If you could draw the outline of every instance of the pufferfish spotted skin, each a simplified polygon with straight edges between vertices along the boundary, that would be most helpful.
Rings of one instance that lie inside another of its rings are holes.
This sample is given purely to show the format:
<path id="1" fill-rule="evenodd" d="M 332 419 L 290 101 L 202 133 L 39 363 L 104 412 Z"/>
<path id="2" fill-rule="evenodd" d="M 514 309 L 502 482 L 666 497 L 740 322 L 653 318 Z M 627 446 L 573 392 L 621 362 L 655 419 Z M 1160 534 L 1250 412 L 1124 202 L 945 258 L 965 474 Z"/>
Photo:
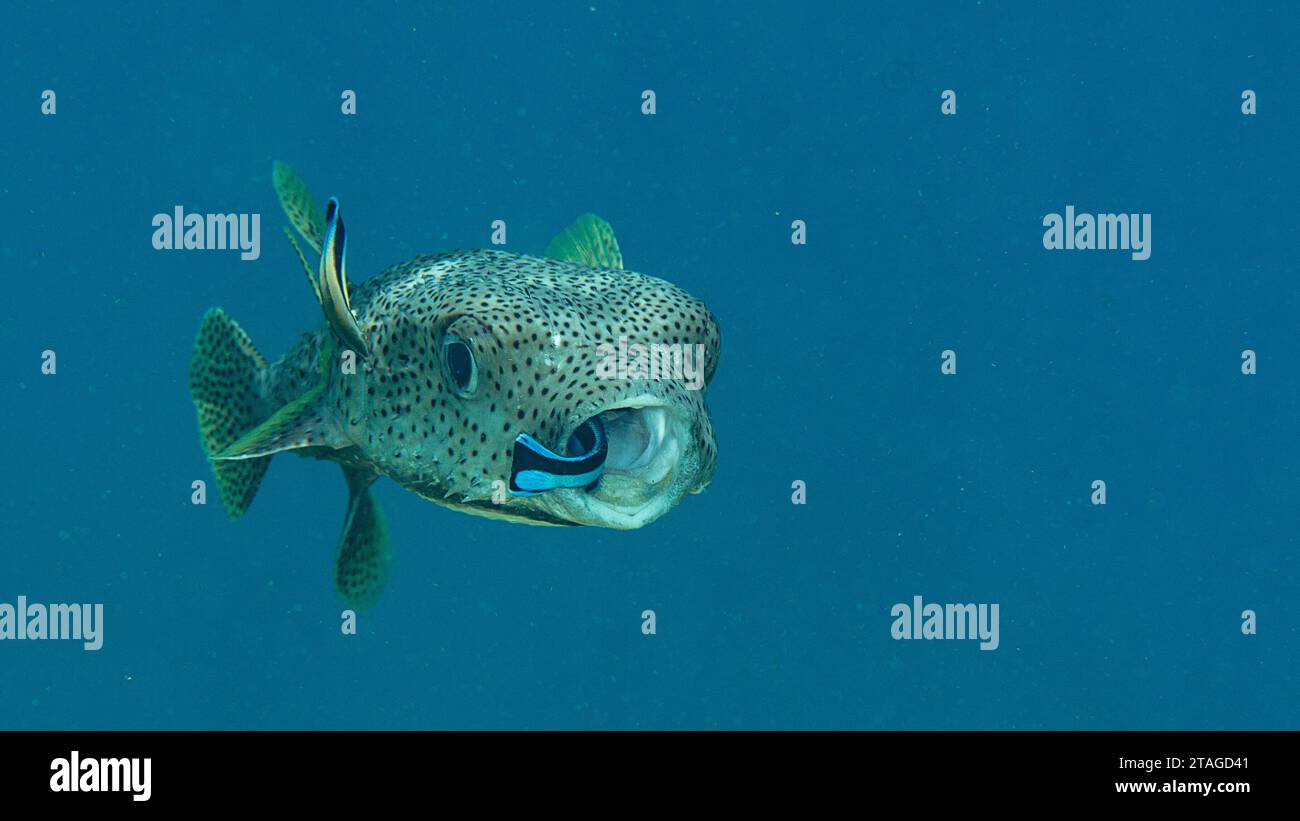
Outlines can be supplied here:
<path id="1" fill-rule="evenodd" d="M 394 265 L 352 289 L 346 277 L 346 233 L 336 199 L 322 211 L 294 171 L 277 162 L 273 176 L 282 206 L 303 241 L 321 256 L 313 267 L 287 228 L 326 320 L 270 365 L 239 326 L 219 308 L 203 318 L 191 362 L 190 383 L 204 449 L 212 464 L 223 504 L 233 518 L 245 513 L 274 454 L 287 451 L 340 464 L 350 493 L 336 560 L 336 588 L 348 605 L 362 610 L 377 601 L 392 568 L 386 521 L 370 488 L 382 476 L 442 506 L 516 523 L 635 529 L 649 524 L 712 481 L 718 450 L 704 394 L 718 364 L 721 342 L 717 321 L 700 300 L 659 278 L 624 270 L 616 238 L 606 222 L 589 214 L 553 240 L 544 258 L 483 249 L 427 255 Z"/>

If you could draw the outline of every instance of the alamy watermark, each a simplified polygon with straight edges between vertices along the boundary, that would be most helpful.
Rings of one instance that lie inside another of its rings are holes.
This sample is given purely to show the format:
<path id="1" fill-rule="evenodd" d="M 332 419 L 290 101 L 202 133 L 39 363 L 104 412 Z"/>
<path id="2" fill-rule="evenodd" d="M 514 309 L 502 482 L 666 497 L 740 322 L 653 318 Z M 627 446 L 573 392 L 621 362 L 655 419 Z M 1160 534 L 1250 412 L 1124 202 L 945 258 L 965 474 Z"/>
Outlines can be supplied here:
<path id="1" fill-rule="evenodd" d="M 172 214 L 160 213 L 154 216 L 152 224 L 155 229 L 152 239 L 153 247 L 157 250 L 241 250 L 241 260 L 251 261 L 260 258 L 260 214 L 212 213 L 208 214 L 192 213 L 186 214 L 182 206 L 176 205 Z"/>
<path id="2" fill-rule="evenodd" d="M 28 603 L 26 596 L 19 595 L 16 605 L 5 602 L 0 604 L 0 640 L 81 640 L 86 651 L 95 651 L 101 649 L 103 642 L 103 603 L 56 604 Z"/>
<path id="3" fill-rule="evenodd" d="M 79 751 L 73 749 L 67 758 L 59 757 L 51 761 L 50 789 L 54 792 L 124 792 L 132 795 L 132 800 L 138 802 L 148 801 L 151 796 L 151 758 L 81 758 Z"/>
<path id="4" fill-rule="evenodd" d="M 601 360 L 596 367 L 596 378 L 604 380 L 677 380 L 689 390 L 699 390 L 704 387 L 705 369 L 705 352 L 703 344 L 659 343 L 649 344 L 629 343 L 626 337 L 619 337 L 617 346 L 608 342 L 599 343 L 597 350 Z"/>
<path id="5" fill-rule="evenodd" d="M 892 638 L 896 640 L 911 639 L 942 640 L 963 639 L 980 640 L 980 650 L 996 650 L 1000 644 L 999 625 L 999 604 L 974 603 L 956 604 L 923 603 L 921 595 L 915 595 L 911 604 L 899 603 L 892 606 L 890 613 L 895 619 L 891 627 Z"/>
<path id="6" fill-rule="evenodd" d="M 1130 250 L 1132 260 L 1147 260 L 1151 254 L 1151 213 L 1122 213 L 1076 214 L 1074 205 L 1066 205 L 1065 214 L 1049 213 L 1043 217 L 1042 223 L 1046 230 L 1043 237 L 1043 247 L 1049 250 Z"/>

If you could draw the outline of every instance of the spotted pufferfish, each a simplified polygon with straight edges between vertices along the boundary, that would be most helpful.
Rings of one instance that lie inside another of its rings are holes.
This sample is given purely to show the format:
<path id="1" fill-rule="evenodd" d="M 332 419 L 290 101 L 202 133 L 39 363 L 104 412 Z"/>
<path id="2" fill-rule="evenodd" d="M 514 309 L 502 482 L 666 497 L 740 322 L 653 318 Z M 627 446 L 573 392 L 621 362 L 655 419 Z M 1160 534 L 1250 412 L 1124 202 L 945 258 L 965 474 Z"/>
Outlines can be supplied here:
<path id="1" fill-rule="evenodd" d="M 426 255 L 396 264 L 352 289 L 346 277 L 346 235 L 337 200 L 329 200 L 323 212 L 297 173 L 276 162 L 273 177 L 280 204 L 303 242 L 321 256 L 313 267 L 290 229 L 286 229 L 326 320 L 270 365 L 238 324 L 218 307 L 205 314 L 193 350 L 189 380 L 203 447 L 215 473 L 220 498 L 230 517 L 247 511 L 273 455 L 287 451 L 340 464 L 350 493 L 336 556 L 335 587 L 348 606 L 363 610 L 376 602 L 390 575 L 392 555 L 387 526 L 371 486 L 382 476 L 444 507 L 511 522 L 635 529 L 649 524 L 711 483 L 718 452 L 704 391 L 717 369 L 721 340 L 718 322 L 702 301 L 662 279 L 625 270 L 611 226 L 587 213 L 552 241 L 544 258 L 481 248 Z M 609 369 L 614 353 L 630 349 L 693 353 L 698 374 L 691 381 L 678 370 Z"/>

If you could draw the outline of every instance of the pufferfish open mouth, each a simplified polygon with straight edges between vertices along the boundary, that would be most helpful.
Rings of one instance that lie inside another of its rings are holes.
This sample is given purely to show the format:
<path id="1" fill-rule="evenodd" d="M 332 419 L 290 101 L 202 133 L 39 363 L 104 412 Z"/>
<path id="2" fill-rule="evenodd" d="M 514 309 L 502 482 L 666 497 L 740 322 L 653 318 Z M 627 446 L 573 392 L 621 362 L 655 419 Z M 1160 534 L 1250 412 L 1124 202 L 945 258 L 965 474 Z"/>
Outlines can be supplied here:
<path id="1" fill-rule="evenodd" d="M 564 454 L 554 453 L 525 433 L 517 436 L 510 485 L 513 496 L 548 495 L 547 506 L 570 521 L 633 529 L 655 518 L 675 502 L 667 492 L 680 456 L 681 431 L 671 408 L 661 404 L 640 404 L 633 401 L 600 412 L 580 422 L 569 437 Z"/>
<path id="2" fill-rule="evenodd" d="M 676 433 L 671 422 L 669 410 L 663 406 L 645 406 L 614 409 L 602 412 L 588 421 L 603 425 L 608 439 L 608 451 L 603 474 L 606 480 L 629 478 L 654 485 L 670 473 L 677 459 L 678 452 Z"/>

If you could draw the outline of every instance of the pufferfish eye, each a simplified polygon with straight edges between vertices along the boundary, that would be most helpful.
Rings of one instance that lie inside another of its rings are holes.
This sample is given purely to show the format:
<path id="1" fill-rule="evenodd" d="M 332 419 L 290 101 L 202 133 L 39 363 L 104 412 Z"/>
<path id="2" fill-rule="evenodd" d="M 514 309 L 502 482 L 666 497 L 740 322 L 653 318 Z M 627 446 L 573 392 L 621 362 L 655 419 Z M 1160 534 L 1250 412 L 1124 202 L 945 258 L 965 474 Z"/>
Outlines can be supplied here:
<path id="1" fill-rule="evenodd" d="M 452 386 L 456 393 L 463 398 L 467 398 L 475 392 L 477 385 L 477 366 L 473 351 L 465 341 L 453 335 L 449 335 L 444 339 L 443 350 L 444 365 Z"/>

